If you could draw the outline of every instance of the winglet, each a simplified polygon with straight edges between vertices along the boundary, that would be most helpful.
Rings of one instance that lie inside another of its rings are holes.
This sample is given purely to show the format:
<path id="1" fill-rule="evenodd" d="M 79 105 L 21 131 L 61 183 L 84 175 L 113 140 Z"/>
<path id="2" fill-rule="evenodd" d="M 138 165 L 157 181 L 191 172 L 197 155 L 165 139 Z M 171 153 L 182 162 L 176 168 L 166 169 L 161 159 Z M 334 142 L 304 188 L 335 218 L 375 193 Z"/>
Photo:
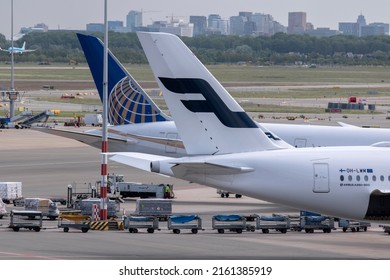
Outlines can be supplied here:
<path id="1" fill-rule="evenodd" d="M 108 57 L 108 80 L 109 122 L 114 125 L 163 121 L 170 120 L 170 117 L 163 113 L 137 82 L 109 50 Z M 83 50 L 100 97 L 103 101 L 103 56 L 104 46 L 100 39 L 94 36 L 86 35 L 78 33 L 77 35 Z"/>

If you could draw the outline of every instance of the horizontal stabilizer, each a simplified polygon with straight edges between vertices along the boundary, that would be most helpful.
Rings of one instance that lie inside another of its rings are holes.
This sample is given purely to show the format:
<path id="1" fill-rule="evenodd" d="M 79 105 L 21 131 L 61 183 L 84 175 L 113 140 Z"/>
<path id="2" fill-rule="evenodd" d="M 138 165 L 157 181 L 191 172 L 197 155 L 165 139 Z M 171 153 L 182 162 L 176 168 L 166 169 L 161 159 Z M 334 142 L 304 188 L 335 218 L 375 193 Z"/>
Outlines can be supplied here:
<path id="1" fill-rule="evenodd" d="M 207 162 L 180 162 L 175 165 L 172 169 L 174 175 L 180 177 L 184 174 L 188 175 L 191 174 L 201 174 L 208 175 L 206 174 L 219 175 L 230 175 L 246 173 L 254 171 L 254 169 L 250 167 L 241 167 L 230 165 L 224 165 Z"/>
<path id="2" fill-rule="evenodd" d="M 172 158 L 160 156 L 148 154 L 136 153 L 108 153 L 109 156 L 110 154 L 110 160 L 133 167 L 150 172 L 151 172 L 151 166 L 152 162 L 155 162 L 163 160 L 168 160 Z"/>
<path id="3" fill-rule="evenodd" d="M 32 128 L 38 131 L 50 134 L 67 138 L 76 140 L 83 143 L 97 147 L 95 146 L 101 147 L 101 142 L 102 136 L 98 134 L 86 131 L 83 132 L 66 130 L 61 129 L 45 128 Z M 127 139 L 125 138 L 109 136 L 109 139 L 108 139 L 110 143 L 116 142 L 123 143 L 128 143 Z M 97 143 L 97 145 L 94 144 Z"/>
<path id="4" fill-rule="evenodd" d="M 378 142 L 371 145 L 373 147 L 390 147 L 390 142 L 388 141 L 381 141 L 383 142 Z"/>
<path id="5" fill-rule="evenodd" d="M 342 122 L 336 122 L 342 127 L 359 127 L 354 125 L 353 125 Z"/>

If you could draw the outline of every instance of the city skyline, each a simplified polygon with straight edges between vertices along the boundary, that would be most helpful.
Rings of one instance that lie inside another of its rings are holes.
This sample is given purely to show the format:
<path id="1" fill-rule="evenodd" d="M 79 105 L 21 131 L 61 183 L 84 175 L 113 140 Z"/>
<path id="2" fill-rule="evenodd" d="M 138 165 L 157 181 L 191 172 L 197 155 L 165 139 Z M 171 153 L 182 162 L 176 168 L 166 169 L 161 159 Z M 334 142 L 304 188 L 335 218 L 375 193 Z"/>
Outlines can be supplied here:
<path id="1" fill-rule="evenodd" d="M 241 11 L 269 14 L 273 16 L 274 20 L 285 26 L 288 26 L 288 13 L 298 11 L 307 13 L 307 21 L 313 24 L 315 28 L 326 27 L 338 30 L 338 22 L 355 22 L 359 15 L 363 14 L 368 22 L 390 22 L 390 16 L 385 8 L 390 8 L 390 4 L 387 0 L 357 1 L 337 1 L 333 0 L 325 1 L 301 0 L 246 0 L 239 2 L 232 0 L 219 0 L 207 1 L 201 0 L 190 2 L 179 0 L 167 0 L 163 2 L 158 2 L 151 0 L 143 0 L 142 4 L 124 0 L 108 0 L 108 19 L 126 22 L 126 15 L 131 10 L 144 10 L 143 22 L 144 26 L 158 20 L 168 20 L 171 16 L 182 18 L 188 22 L 190 15 L 208 16 L 210 14 L 218 14 L 227 19 L 231 16 L 235 16 Z M 81 1 L 71 0 L 66 1 L 40 0 L 31 1 L 25 0 L 14 0 L 14 34 L 18 33 L 21 27 L 32 27 L 39 23 L 44 23 L 49 26 L 50 30 L 60 29 L 85 30 L 87 23 L 103 23 L 103 0 L 85 0 Z M 0 33 L 10 39 L 11 28 L 10 24 L 11 20 L 11 0 L 3 0 L 0 4 Z"/>

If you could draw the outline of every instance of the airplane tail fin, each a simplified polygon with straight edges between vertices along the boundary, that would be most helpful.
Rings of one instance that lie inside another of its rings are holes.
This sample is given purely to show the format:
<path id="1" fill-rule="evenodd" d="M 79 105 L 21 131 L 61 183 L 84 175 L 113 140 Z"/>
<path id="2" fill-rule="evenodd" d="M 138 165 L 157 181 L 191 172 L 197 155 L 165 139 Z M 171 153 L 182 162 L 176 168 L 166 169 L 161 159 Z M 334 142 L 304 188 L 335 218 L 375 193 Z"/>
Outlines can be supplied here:
<path id="1" fill-rule="evenodd" d="M 240 106 L 189 49 L 177 36 L 165 33 L 139 32 L 137 34 L 158 83 L 163 92 L 165 100 L 174 119 L 180 135 L 189 154 L 223 154 L 237 152 L 244 152 L 277 149 L 291 147 L 277 137 L 270 139 L 269 132 L 252 120 Z M 278 145 L 278 141 L 283 145 Z"/>
<path id="2" fill-rule="evenodd" d="M 21 49 L 24 50 L 25 50 L 26 42 L 24 42 Z"/>
<path id="3" fill-rule="evenodd" d="M 139 123 L 163 121 L 171 120 L 171 118 L 162 112 L 137 82 L 123 66 L 113 54 L 109 50 L 108 57 L 108 91 L 109 113 L 109 123 L 116 125 L 135 123 Z M 77 33 L 77 35 L 87 61 L 101 100 L 103 100 L 103 74 L 104 46 L 102 42 L 99 38 L 92 36 Z"/>

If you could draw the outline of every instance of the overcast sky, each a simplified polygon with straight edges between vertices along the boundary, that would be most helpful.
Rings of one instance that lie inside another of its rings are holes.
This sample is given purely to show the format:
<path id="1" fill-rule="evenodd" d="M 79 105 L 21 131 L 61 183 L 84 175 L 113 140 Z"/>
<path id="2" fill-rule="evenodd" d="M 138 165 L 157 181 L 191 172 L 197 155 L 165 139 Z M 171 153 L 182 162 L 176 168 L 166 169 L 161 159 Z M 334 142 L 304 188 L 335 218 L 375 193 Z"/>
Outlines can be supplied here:
<path id="1" fill-rule="evenodd" d="M 271 14 L 275 20 L 286 26 L 288 22 L 288 12 L 299 11 L 307 13 L 307 21 L 312 23 L 315 28 L 322 27 L 329 27 L 333 29 L 338 29 L 338 22 L 355 22 L 359 14 L 364 14 L 367 23 L 378 22 L 390 23 L 390 0 L 238 0 L 194 0 L 190 1 L 180 0 L 108 0 L 108 19 L 126 22 L 126 15 L 131 10 L 144 10 L 143 19 L 144 25 L 149 24 L 153 20 L 165 20 L 167 16 L 182 17 L 188 21 L 189 15 L 202 15 L 207 16 L 213 13 L 219 14 L 224 18 L 228 18 L 233 15 L 237 15 L 239 11 L 246 11 Z M 45 23 L 51 29 L 85 29 L 87 23 L 104 22 L 104 0 L 14 0 L 14 34 L 18 33 L 21 27 L 31 27 L 39 23 Z M 10 39 L 11 29 L 11 0 L 0 0 L 0 32 Z"/>

